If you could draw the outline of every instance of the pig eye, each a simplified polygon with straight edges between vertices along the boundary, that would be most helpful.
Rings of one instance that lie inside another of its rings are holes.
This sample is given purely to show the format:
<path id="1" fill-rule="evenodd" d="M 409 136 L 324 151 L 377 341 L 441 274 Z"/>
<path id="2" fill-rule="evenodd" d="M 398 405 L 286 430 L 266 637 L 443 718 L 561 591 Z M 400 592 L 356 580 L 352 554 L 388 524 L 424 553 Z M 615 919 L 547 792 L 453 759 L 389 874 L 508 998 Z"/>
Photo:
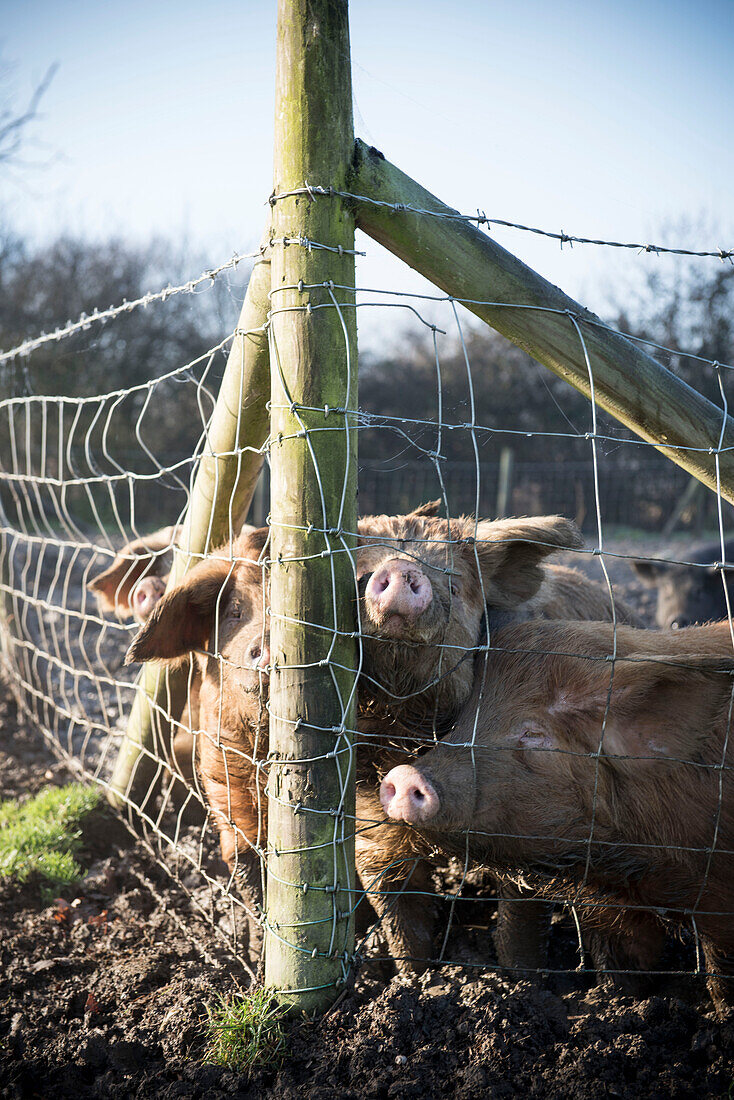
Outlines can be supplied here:
<path id="1" fill-rule="evenodd" d="M 452 596 L 459 596 L 459 586 L 457 583 L 453 582 L 450 587 L 450 589 Z"/>
<path id="2" fill-rule="evenodd" d="M 519 747 L 533 749 L 546 748 L 550 747 L 550 738 L 546 732 L 532 725 L 527 725 L 521 729 L 518 741 Z"/>

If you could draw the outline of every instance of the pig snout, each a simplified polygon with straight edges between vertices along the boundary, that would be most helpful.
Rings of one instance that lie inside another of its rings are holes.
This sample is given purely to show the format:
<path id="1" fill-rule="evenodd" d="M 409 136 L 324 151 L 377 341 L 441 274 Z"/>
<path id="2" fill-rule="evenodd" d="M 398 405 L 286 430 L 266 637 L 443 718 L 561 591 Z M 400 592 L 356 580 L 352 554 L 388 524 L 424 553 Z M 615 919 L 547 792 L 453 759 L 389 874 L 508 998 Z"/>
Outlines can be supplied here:
<path id="1" fill-rule="evenodd" d="M 382 566 L 371 575 L 365 589 L 365 596 L 368 606 L 372 607 L 381 619 L 390 620 L 395 617 L 406 622 L 414 622 L 431 603 L 433 596 L 432 586 L 429 579 L 415 563 L 401 559 L 393 559 Z"/>
<path id="2" fill-rule="evenodd" d="M 440 801 L 431 783 L 415 768 L 409 765 L 400 765 L 389 771 L 382 781 L 380 789 L 380 801 L 387 816 L 393 819 L 415 824 L 424 823 L 431 820 L 437 814 L 440 807 Z"/>
<path id="3" fill-rule="evenodd" d="M 131 593 L 130 604 L 135 620 L 142 624 L 148 619 L 151 613 L 164 594 L 166 586 L 165 581 L 157 576 L 151 576 L 140 580 Z"/>

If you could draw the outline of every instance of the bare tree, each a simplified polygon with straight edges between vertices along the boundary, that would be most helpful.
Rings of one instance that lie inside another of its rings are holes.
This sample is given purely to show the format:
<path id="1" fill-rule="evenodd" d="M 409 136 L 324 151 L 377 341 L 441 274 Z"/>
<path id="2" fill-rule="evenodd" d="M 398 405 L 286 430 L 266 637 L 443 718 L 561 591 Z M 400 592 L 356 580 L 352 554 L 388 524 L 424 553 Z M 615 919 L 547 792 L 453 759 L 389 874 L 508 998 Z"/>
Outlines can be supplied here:
<path id="1" fill-rule="evenodd" d="M 16 167 L 21 165 L 21 153 L 28 140 L 28 134 L 32 123 L 38 119 L 40 105 L 56 73 L 58 65 L 52 64 L 34 90 L 24 107 L 18 107 L 10 78 L 11 66 L 0 58 L 0 118 L 0 165 L 5 169 L 11 166 Z"/>

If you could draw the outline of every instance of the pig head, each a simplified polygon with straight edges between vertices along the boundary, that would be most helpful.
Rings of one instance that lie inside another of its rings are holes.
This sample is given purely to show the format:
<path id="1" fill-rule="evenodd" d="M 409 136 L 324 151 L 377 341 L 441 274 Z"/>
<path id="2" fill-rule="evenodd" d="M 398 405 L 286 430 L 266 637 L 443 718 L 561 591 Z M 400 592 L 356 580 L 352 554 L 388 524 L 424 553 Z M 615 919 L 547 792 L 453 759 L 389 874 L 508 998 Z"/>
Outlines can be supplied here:
<path id="1" fill-rule="evenodd" d="M 397 517 L 375 516 L 360 519 L 357 571 L 364 658 L 361 692 L 363 700 L 373 698 L 414 728 L 429 725 L 442 729 L 454 719 L 471 692 L 474 676 L 472 652 L 486 641 L 488 615 L 490 631 L 505 621 L 539 618 L 612 618 L 609 593 L 575 570 L 544 565 L 547 556 L 562 549 L 579 549 L 584 543 L 574 523 L 560 516 L 476 521 L 468 516 L 445 521 L 430 514 L 431 504 L 411 514 Z M 619 602 L 618 618 L 634 620 L 634 614 Z"/>
<path id="2" fill-rule="evenodd" d="M 685 563 L 644 560 L 631 561 L 631 565 L 643 583 L 657 590 L 656 620 L 660 628 L 680 628 L 720 620 L 728 615 L 727 590 L 730 598 L 730 602 L 734 601 L 734 589 L 731 585 L 734 569 L 731 565 L 723 570 L 714 564 L 721 560 L 722 549 L 721 542 L 696 547 L 691 551 L 681 552 L 679 556 L 686 558 Z M 734 540 L 728 540 L 724 546 L 725 561 L 734 561 Z"/>
<path id="3" fill-rule="evenodd" d="M 100 611 L 116 614 L 120 618 L 133 617 L 139 624 L 145 621 L 165 590 L 171 550 L 180 532 L 180 527 L 169 526 L 126 544 L 116 555 L 111 565 L 89 582 L 88 587 L 96 595 Z"/>
<path id="4" fill-rule="evenodd" d="M 165 592 L 168 579 L 171 555 L 183 528 L 179 526 L 168 526 L 126 544 L 118 551 L 111 565 L 89 582 L 87 587 L 96 595 L 99 608 L 102 613 L 111 613 L 123 619 L 132 617 L 139 625 L 145 622 Z M 239 533 L 241 537 L 252 533 L 256 529 L 244 524 Z"/>

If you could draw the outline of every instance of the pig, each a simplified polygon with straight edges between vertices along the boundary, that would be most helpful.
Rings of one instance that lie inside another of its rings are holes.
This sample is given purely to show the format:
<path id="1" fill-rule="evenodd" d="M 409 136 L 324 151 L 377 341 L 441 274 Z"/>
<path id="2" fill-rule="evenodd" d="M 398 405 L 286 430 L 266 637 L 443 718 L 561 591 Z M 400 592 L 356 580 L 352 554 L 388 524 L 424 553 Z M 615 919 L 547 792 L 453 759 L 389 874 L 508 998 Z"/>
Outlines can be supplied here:
<path id="1" fill-rule="evenodd" d="M 88 588 L 96 595 L 100 611 L 112 613 L 122 619 L 133 618 L 138 625 L 144 624 L 165 593 L 168 580 L 167 566 L 173 549 L 182 531 L 180 524 L 166 527 L 128 543 L 119 551 L 111 565 L 88 583 Z M 190 789 L 194 784 L 193 766 L 194 754 L 194 742 L 190 731 L 198 723 L 199 675 L 198 668 L 194 667 L 190 675 L 184 711 L 173 716 L 178 728 L 170 742 L 164 737 L 163 751 L 173 769 Z M 254 527 L 243 523 L 239 536 L 245 536 L 254 532 Z"/>
<path id="2" fill-rule="evenodd" d="M 618 913 L 621 930 L 637 927 L 629 915 L 646 906 L 649 921 L 689 926 L 700 941 L 708 975 L 708 988 L 718 1012 L 731 1000 L 734 969 L 734 794 L 730 742 L 733 703 L 734 647 L 729 622 L 662 632 L 633 629 L 604 623 L 532 623 L 510 625 L 494 636 L 485 674 L 477 677 L 474 693 L 451 732 L 425 754 L 390 770 L 381 781 L 380 804 L 392 830 L 410 825 L 403 848 L 416 859 L 430 849 L 463 856 L 467 850 L 507 882 L 531 882 L 538 897 L 569 899 L 593 920 Z M 394 843 L 383 859 L 394 858 Z"/>
<path id="3" fill-rule="evenodd" d="M 270 656 L 264 618 L 262 567 L 258 562 L 267 541 L 269 528 L 247 528 L 232 544 L 193 566 L 180 583 L 157 604 L 126 653 L 126 663 L 157 660 L 174 663 L 192 659 L 197 690 L 198 730 L 194 732 L 196 768 L 212 821 L 218 832 L 221 855 L 246 902 L 249 929 L 249 954 L 256 964 L 261 955 L 262 929 L 259 914 L 262 891 L 258 852 L 265 839 L 263 810 L 266 773 L 260 766 L 268 750 L 267 673 Z"/>
<path id="4" fill-rule="evenodd" d="M 357 563 L 365 644 L 365 674 L 361 682 L 357 763 L 358 781 L 358 822 L 364 817 L 384 771 L 424 743 L 431 724 L 447 727 L 471 690 L 473 675 L 471 658 L 486 612 L 481 596 L 482 582 L 491 605 L 491 618 L 562 613 L 612 614 L 608 594 L 574 570 L 542 567 L 543 559 L 560 546 L 578 547 L 582 539 L 574 525 L 558 516 L 480 524 L 465 518 L 450 522 L 435 520 L 436 501 L 404 517 L 367 517 L 361 521 Z M 250 629 L 246 613 L 262 601 L 261 575 L 238 561 L 234 566 L 204 562 L 192 568 L 181 588 L 169 594 L 133 644 L 128 660 L 175 659 L 206 643 L 218 645 L 212 635 L 218 602 L 220 615 L 227 619 L 231 601 L 238 602 L 238 631 Z M 406 889 L 405 866 L 398 861 L 388 872 L 372 863 L 372 830 L 357 828 L 357 864 L 363 883 L 379 888 L 370 898 L 380 917 L 391 954 L 400 960 L 428 955 L 432 931 L 429 904 L 406 893 L 396 902 L 397 893 Z M 231 868 L 237 857 L 237 837 L 245 847 L 258 844 L 254 825 L 263 821 L 262 789 L 255 784 L 255 769 L 245 763 L 252 736 L 245 711 L 229 713 L 228 697 L 239 693 L 235 670 L 224 664 L 221 684 L 218 665 L 211 659 L 207 690 L 213 698 L 202 710 L 201 725 L 206 731 L 213 720 L 230 748 L 244 747 L 236 782 L 246 792 L 235 828 L 222 824 L 222 854 Z M 439 678 L 439 688 L 426 706 L 422 696 L 431 692 L 441 666 L 440 641 L 446 636 L 455 647 L 456 657 Z M 413 860 L 410 879 L 411 890 L 430 888 L 431 863 Z M 415 602 L 389 604 L 396 583 L 421 594 L 417 612 Z M 508 918 L 503 925 L 508 951 L 516 934 Z M 218 694 L 232 722 L 219 722 Z M 533 903 L 515 906 L 517 919 L 526 917 Z M 265 748 L 266 728 L 258 726 L 258 735 Z M 446 560 L 454 562 L 451 578 L 445 571 Z M 473 542 L 475 528 L 486 542 Z M 240 671 L 246 664 L 240 656 L 234 663 Z M 547 925 L 548 917 L 545 905 L 539 913 Z M 402 562 L 410 565 L 411 577 L 406 577 Z M 395 699 L 398 685 L 406 697 Z M 375 596 L 375 575 L 382 586 Z M 620 604 L 619 613 L 632 614 Z"/>
<path id="5" fill-rule="evenodd" d="M 164 564 L 168 559 L 168 553 L 174 545 L 181 530 L 180 526 L 167 526 L 151 534 L 127 543 L 117 554 L 111 565 L 89 582 L 88 588 L 96 594 L 100 611 L 116 614 L 120 618 L 134 618 L 138 624 L 144 623 L 165 591 L 167 575 L 161 576 Z"/>
<path id="6" fill-rule="evenodd" d="M 573 568 L 545 563 L 547 556 L 560 549 L 579 549 L 584 543 L 576 525 L 560 515 L 487 521 L 464 516 L 449 521 L 435 517 L 440 502 L 434 501 L 405 516 L 366 517 L 360 521 L 357 566 L 363 658 L 360 700 L 363 710 L 399 722 L 409 740 L 404 747 L 408 753 L 416 735 L 431 738 L 448 730 L 470 695 L 474 679 L 473 652 L 504 623 L 534 619 L 612 619 L 637 625 L 637 614 L 621 600 L 612 601 L 609 591 Z M 393 957 L 409 960 L 429 955 L 432 936 L 432 911 L 425 899 L 406 893 L 408 871 L 411 891 L 422 890 L 430 879 L 430 868 L 410 857 L 380 869 L 384 838 L 369 827 L 357 833 L 357 866 L 362 880 L 382 885 L 369 898 L 381 918 L 391 909 L 392 918 L 382 924 Z M 550 909 L 508 884 L 502 885 L 509 899 L 500 906 L 496 938 L 499 961 L 511 969 L 538 969 L 544 964 L 544 943 L 550 927 Z M 378 783 L 381 757 L 364 790 L 365 804 L 369 803 L 369 789 Z M 600 937 L 593 953 L 599 960 L 607 945 Z M 394 896 L 403 891 L 399 906 Z"/>
<path id="7" fill-rule="evenodd" d="M 720 541 L 698 547 L 691 551 L 680 554 L 689 564 L 679 564 L 659 561 L 637 560 L 631 562 L 633 569 L 645 584 L 657 589 L 656 621 L 660 628 L 680 628 L 721 619 L 729 615 L 725 586 L 731 578 L 733 566 L 724 569 L 716 568 L 715 563 L 722 561 L 722 549 Z M 734 557 L 734 538 L 724 543 L 724 560 L 731 562 Z"/>

